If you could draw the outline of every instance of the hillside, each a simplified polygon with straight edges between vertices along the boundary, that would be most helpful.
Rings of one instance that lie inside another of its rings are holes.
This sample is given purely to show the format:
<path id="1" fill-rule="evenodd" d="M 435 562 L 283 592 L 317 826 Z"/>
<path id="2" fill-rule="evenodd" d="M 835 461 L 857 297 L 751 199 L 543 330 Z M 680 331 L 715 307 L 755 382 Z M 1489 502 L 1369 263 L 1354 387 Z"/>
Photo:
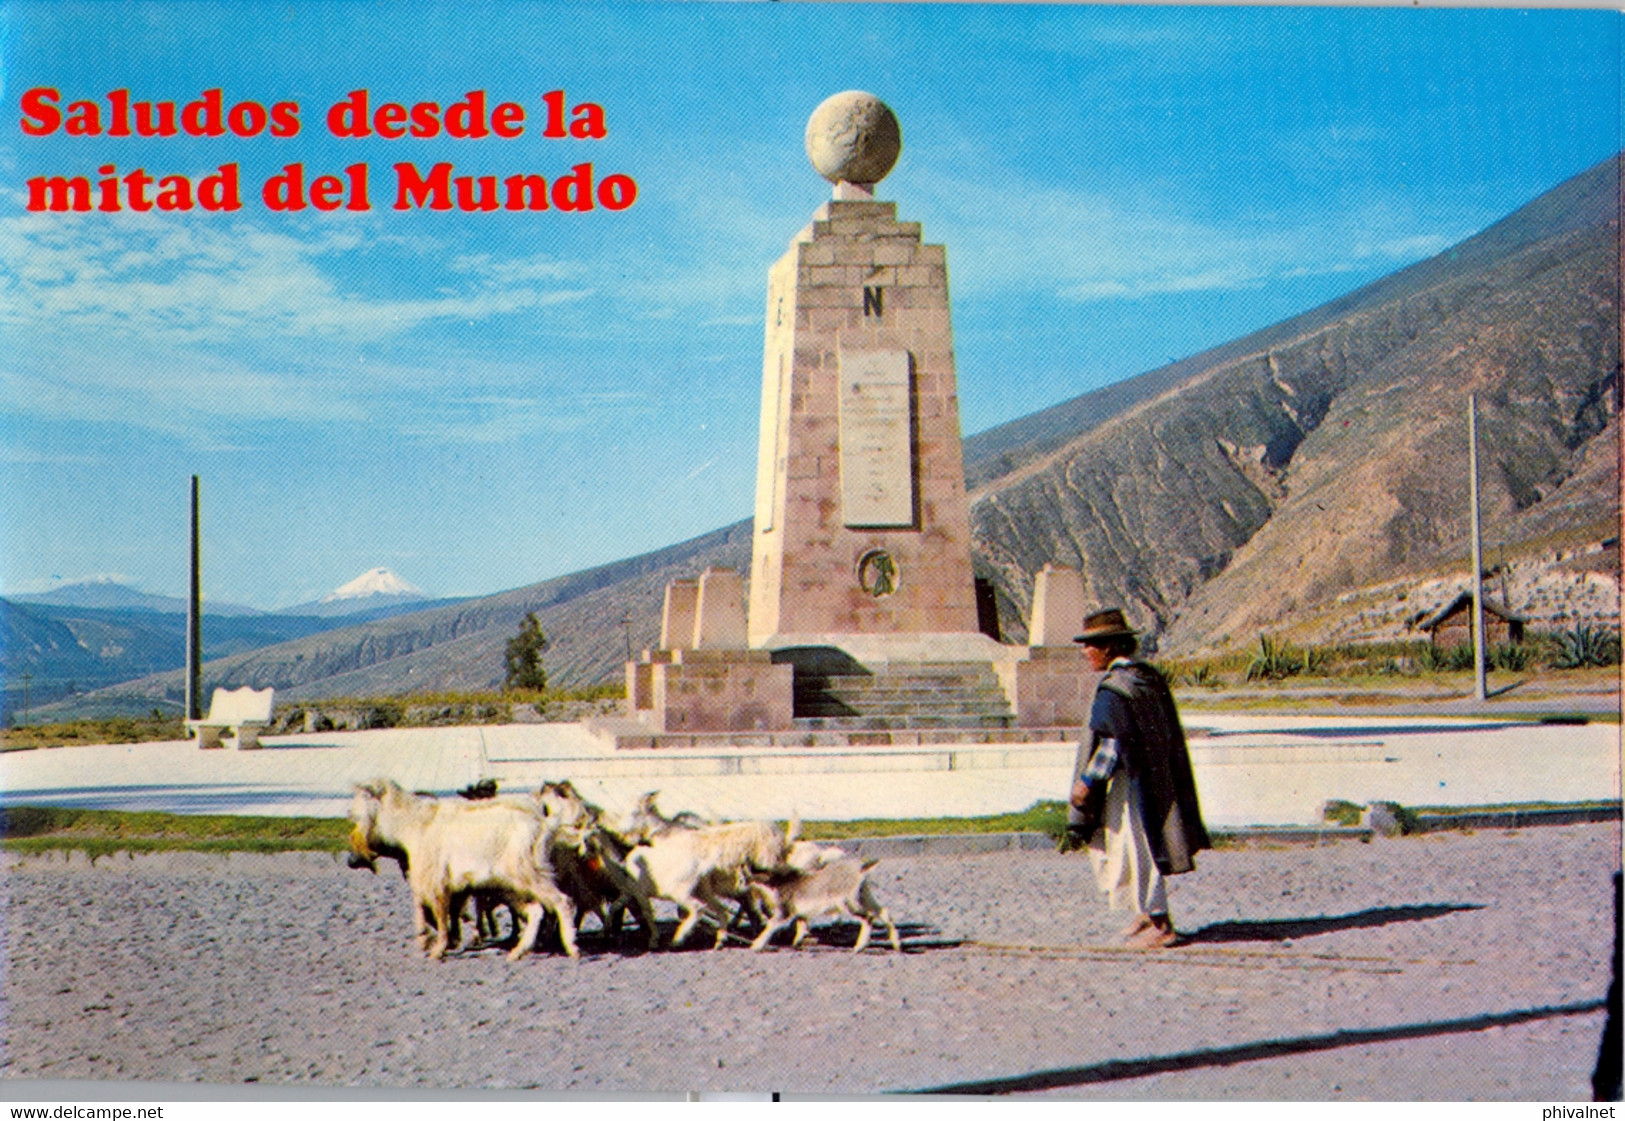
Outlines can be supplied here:
<path id="1" fill-rule="evenodd" d="M 62 697 L 173 668 L 184 659 L 186 618 L 184 611 L 123 607 L 90 607 L 33 602 L 21 603 L 0 599 L 0 678 L 6 682 L 7 715 L 22 706 L 25 680 L 32 707 Z M 207 614 L 204 618 L 204 659 L 220 658 L 311 635 L 331 627 L 331 622 L 314 618 L 261 614 Z"/>
<path id="2" fill-rule="evenodd" d="M 965 441 L 978 572 L 997 583 L 1006 638 L 1022 639 L 1033 574 L 1047 562 L 1082 566 L 1092 599 L 1120 603 L 1171 654 L 1251 644 L 1266 629 L 1321 641 L 1394 637 L 1434 597 L 1445 601 L 1467 576 L 1466 393 L 1478 394 L 1487 561 L 1500 567 L 1515 610 L 1529 610 L 1536 625 L 1617 619 L 1619 555 L 1619 161 L 1612 159 L 1556 188 L 1452 249 L 1261 332 L 974 436 Z M 527 611 L 536 611 L 552 643 L 545 660 L 555 683 L 568 687 L 617 679 L 629 643 L 636 650 L 655 642 L 664 584 L 716 564 L 749 571 L 748 520 L 646 555 L 492 596 L 344 628 L 209 662 L 208 683 L 275 685 L 286 698 L 485 688 L 501 683 L 503 646 Z M 116 688 L 101 699 L 180 696 L 180 674 L 173 671 Z"/>
<path id="3" fill-rule="evenodd" d="M 1217 350 L 1175 390 L 1142 402 L 1051 450 L 1034 454 L 973 493 L 973 530 L 985 564 L 1016 611 L 1025 611 L 1033 573 L 1047 561 L 1082 565 L 1091 599 L 1121 602 L 1174 653 L 1244 644 L 1266 629 L 1338 630 L 1341 637 L 1361 637 L 1322 611 L 1360 587 L 1467 566 L 1466 394 L 1479 396 L 1481 471 L 1485 534 L 1505 554 L 1537 560 L 1544 542 L 1555 563 L 1555 534 L 1574 538 L 1568 548 L 1618 537 L 1619 286 L 1618 162 L 1611 159 L 1445 253 L 1275 328 Z M 1043 447 L 1041 436 L 1016 446 Z"/>

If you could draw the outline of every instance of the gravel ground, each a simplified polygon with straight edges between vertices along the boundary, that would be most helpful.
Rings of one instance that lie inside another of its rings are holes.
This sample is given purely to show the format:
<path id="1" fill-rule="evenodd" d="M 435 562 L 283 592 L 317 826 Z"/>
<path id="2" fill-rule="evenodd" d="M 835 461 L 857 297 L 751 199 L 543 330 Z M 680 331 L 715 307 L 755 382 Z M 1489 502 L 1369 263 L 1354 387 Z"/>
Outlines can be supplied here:
<path id="1" fill-rule="evenodd" d="M 855 926 L 823 926 L 803 950 L 639 953 L 587 934 L 579 962 L 547 953 L 509 964 L 496 950 L 470 951 L 433 964 L 410 944 L 408 891 L 397 875 L 353 872 L 325 856 L 221 857 L 181 854 L 98 861 L 6 857 L 0 883 L 5 973 L 0 1015 L 0 1078 L 417 1087 L 456 1086 L 598 1092 L 771 1091 L 838 1094 L 920 1090 L 1149 1099 L 1585 1100 L 1602 1025 L 1613 933 L 1611 873 L 1619 866 L 1619 827 L 1595 825 L 1441 835 L 1307 848 L 1239 848 L 1204 854 L 1198 872 L 1172 881 L 1174 916 L 1191 944 L 1149 956 L 1117 948 L 1123 916 L 1106 911 L 1082 856 L 1032 852 L 885 859 L 874 873 L 876 891 L 903 929 L 905 952 L 848 953 Z"/>

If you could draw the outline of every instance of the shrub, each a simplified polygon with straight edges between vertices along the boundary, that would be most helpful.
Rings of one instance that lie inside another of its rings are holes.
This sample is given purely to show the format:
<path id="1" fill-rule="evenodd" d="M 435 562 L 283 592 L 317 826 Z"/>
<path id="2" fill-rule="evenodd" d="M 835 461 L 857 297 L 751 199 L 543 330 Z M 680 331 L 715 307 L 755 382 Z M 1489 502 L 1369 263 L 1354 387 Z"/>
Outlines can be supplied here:
<path id="1" fill-rule="evenodd" d="M 1213 688 L 1220 686 L 1222 682 L 1210 663 L 1205 662 L 1187 670 L 1181 675 L 1185 683 L 1194 687 Z"/>
<path id="2" fill-rule="evenodd" d="M 1521 644 L 1505 643 L 1490 646 L 1486 652 L 1486 665 L 1493 669 L 1514 672 L 1522 671 L 1527 668 L 1533 657 L 1529 648 Z"/>
<path id="3" fill-rule="evenodd" d="M 1581 623 L 1578 627 L 1557 636 L 1557 647 L 1550 664 L 1555 668 L 1564 669 L 1618 665 L 1621 660 L 1621 639 L 1619 631 Z"/>
<path id="4" fill-rule="evenodd" d="M 1304 672 L 1305 660 L 1285 644 L 1277 645 L 1268 635 L 1260 635 L 1260 651 L 1248 665 L 1245 675 L 1246 681 L 1267 680 L 1279 680 Z"/>
<path id="5" fill-rule="evenodd" d="M 1475 664 L 1473 648 L 1470 643 L 1463 643 L 1454 646 L 1441 648 L 1430 645 L 1423 647 L 1417 658 L 1417 665 L 1425 672 L 1454 672 L 1473 669 Z"/>

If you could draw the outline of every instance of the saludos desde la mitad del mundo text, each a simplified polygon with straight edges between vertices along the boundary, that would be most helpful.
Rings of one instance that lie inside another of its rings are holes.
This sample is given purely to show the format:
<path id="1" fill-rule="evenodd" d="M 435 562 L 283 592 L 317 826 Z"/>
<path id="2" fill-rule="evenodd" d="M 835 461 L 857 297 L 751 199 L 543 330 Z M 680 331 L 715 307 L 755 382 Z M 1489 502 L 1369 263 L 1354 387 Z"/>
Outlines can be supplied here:
<path id="1" fill-rule="evenodd" d="M 602 173 L 591 161 L 577 161 L 561 172 L 460 175 L 451 161 L 439 161 L 425 168 L 415 161 L 400 160 L 378 177 L 367 161 L 319 171 L 307 169 L 303 161 L 290 162 L 263 181 L 257 194 L 263 207 L 271 212 L 373 210 L 375 193 L 388 209 L 475 212 L 552 212 L 625 211 L 638 200 L 636 179 L 623 172 Z M 212 89 L 185 103 L 134 98 L 128 89 L 113 90 L 102 98 L 68 100 L 54 87 L 33 87 L 20 96 L 21 130 L 28 137 L 165 139 L 183 137 L 242 143 L 280 143 L 301 136 L 304 108 L 296 101 L 227 100 L 223 89 Z M 400 102 L 375 99 L 367 89 L 356 89 L 328 107 L 322 119 L 327 133 L 340 140 L 374 139 L 407 143 L 444 138 L 462 141 L 513 141 L 531 133 L 550 141 L 595 142 L 609 136 L 605 108 L 591 101 L 572 103 L 562 89 L 541 94 L 539 113 L 533 120 L 521 102 L 493 100 L 484 90 L 470 91 L 448 105 L 437 101 Z M 245 195 L 241 163 L 229 160 L 204 176 L 152 173 L 145 166 L 122 170 L 114 163 L 97 162 L 94 173 L 33 175 L 26 180 L 29 212 L 234 212 L 243 209 Z"/>

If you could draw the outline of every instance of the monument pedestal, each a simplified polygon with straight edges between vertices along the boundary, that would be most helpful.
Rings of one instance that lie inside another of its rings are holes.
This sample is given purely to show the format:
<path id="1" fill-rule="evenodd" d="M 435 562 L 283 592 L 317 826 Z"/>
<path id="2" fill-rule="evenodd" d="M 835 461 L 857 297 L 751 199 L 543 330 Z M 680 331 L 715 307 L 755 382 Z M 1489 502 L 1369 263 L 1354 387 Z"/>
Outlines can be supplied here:
<path id="1" fill-rule="evenodd" d="M 651 731 L 660 733 L 769 731 L 791 727 L 793 716 L 793 668 L 789 665 L 775 665 L 767 650 L 688 650 L 645 652 L 645 661 L 628 666 L 639 677 L 632 697 L 633 713 Z"/>

